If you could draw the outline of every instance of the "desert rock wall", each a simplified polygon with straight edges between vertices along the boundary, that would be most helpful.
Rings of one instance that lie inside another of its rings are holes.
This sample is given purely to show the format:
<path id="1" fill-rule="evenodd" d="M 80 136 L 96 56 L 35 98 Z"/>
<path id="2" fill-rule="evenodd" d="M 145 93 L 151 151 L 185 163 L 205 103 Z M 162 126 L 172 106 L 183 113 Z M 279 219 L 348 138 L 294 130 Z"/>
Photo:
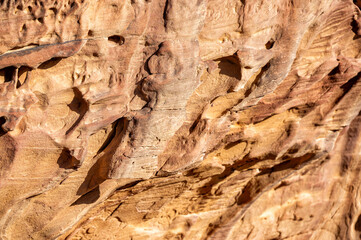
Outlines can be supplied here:
<path id="1" fill-rule="evenodd" d="M 103 239 L 261 239 L 359 239 L 361 235 L 360 169 L 361 127 L 361 0 L 123 0 L 1 0 L 0 8 L 0 239 L 57 239 L 62 240 Z"/>

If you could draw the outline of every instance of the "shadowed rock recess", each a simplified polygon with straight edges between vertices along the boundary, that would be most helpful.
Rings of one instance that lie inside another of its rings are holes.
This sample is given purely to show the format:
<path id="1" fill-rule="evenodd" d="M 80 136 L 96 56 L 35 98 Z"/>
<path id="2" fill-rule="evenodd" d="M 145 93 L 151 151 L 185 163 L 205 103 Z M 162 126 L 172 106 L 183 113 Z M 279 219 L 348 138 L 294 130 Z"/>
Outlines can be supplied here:
<path id="1" fill-rule="evenodd" d="M 134 240 L 151 239 L 226 240 L 241 239 L 305 240 L 361 239 L 361 0 L 81 0 L 0 0 L 0 240 L 46 239 L 71 240 Z"/>

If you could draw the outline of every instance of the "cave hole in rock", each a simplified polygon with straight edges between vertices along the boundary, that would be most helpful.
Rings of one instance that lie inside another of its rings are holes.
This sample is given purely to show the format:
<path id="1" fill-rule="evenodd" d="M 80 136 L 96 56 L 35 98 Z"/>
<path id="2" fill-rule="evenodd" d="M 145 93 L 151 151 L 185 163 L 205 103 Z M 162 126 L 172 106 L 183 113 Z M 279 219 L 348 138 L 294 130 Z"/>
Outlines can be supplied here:
<path id="1" fill-rule="evenodd" d="M 241 67 L 238 58 L 234 56 L 227 56 L 229 57 L 225 57 L 217 59 L 214 61 L 218 61 L 218 67 L 220 70 L 220 74 L 226 75 L 229 77 L 235 78 L 239 80 L 241 79 Z"/>
<path id="2" fill-rule="evenodd" d="M 57 163 L 60 168 L 69 169 L 75 169 L 79 166 L 80 162 L 75 158 L 72 156 L 69 149 L 64 148 L 61 153 L 57 161 Z"/>
<path id="3" fill-rule="evenodd" d="M 125 40 L 124 37 L 123 37 L 119 35 L 113 35 L 108 37 L 108 41 L 112 42 L 119 45 L 123 45 Z"/>
<path id="4" fill-rule="evenodd" d="M 0 83 L 11 82 L 14 78 L 15 71 L 15 67 L 5 67 L 7 68 L 0 69 Z"/>
<path id="5" fill-rule="evenodd" d="M 31 68 L 23 66 L 19 68 L 17 73 L 16 72 L 16 68 L 14 67 L 8 67 L 1 69 L 0 70 L 0 84 L 13 81 L 17 77 L 18 79 L 17 83 L 16 88 L 19 88 L 25 81 L 27 77 L 28 72 L 31 71 Z M 18 75 L 16 77 L 15 74 L 17 74 Z"/>
<path id="6" fill-rule="evenodd" d="M 32 7 L 30 6 L 28 6 L 28 10 L 31 14 L 32 12 Z"/>
<path id="7" fill-rule="evenodd" d="M 70 9 L 78 7 L 77 3 L 74 1 L 70 4 L 70 8 L 72 8 Z M 69 1 L 69 3 L 70 3 L 70 2 Z"/>
<path id="8" fill-rule="evenodd" d="M 36 19 L 39 23 L 44 24 L 44 18 L 41 17 Z"/>
<path id="9" fill-rule="evenodd" d="M 0 116 L 0 136 L 4 135 L 6 132 L 3 128 L 3 124 L 7 123 L 6 122 L 6 117 L 2 116 L 1 118 Z"/>
<path id="10" fill-rule="evenodd" d="M 93 37 L 94 36 L 94 32 L 91 30 L 88 31 L 88 36 Z"/>
<path id="11" fill-rule="evenodd" d="M 250 190 L 250 186 L 246 186 L 242 193 L 237 199 L 237 205 L 242 205 L 251 201 L 252 199 L 252 195 Z"/>
<path id="12" fill-rule="evenodd" d="M 272 39 L 270 39 L 265 45 L 266 49 L 272 49 L 274 45 L 275 41 Z"/>
<path id="13" fill-rule="evenodd" d="M 18 9 L 16 10 L 22 11 L 23 10 L 23 6 L 21 2 L 20 4 L 18 4 L 16 8 Z"/>
<path id="14" fill-rule="evenodd" d="M 54 15 L 56 15 L 58 11 L 57 8 L 53 7 L 52 7 L 48 9 L 50 10 L 49 11 L 53 12 Z"/>

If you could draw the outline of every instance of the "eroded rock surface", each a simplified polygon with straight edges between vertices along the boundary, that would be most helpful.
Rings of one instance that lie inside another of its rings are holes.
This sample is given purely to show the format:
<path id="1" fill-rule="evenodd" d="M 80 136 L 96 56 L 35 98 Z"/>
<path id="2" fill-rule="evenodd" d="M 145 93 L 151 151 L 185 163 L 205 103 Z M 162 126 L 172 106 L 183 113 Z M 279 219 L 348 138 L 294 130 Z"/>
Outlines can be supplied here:
<path id="1" fill-rule="evenodd" d="M 361 235 L 360 169 L 361 133 L 361 1 L 341 0 L 119 0 L 62 0 L 58 1 L 2 0 L 0 4 L 0 164 L 0 239 L 251 239 L 359 239 Z"/>

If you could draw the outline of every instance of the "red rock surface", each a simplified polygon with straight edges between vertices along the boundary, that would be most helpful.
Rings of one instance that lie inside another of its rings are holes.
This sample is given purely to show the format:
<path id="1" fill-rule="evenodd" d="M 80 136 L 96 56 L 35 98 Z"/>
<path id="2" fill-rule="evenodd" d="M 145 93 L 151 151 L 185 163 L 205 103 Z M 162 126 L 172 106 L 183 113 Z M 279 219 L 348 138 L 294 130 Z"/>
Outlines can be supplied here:
<path id="1" fill-rule="evenodd" d="M 0 239 L 247 239 L 359 239 L 361 235 L 360 171 L 361 133 L 361 1 L 341 0 L 207 0 L 66 0 L 58 1 L 2 0 L 0 4 L 0 120 Z"/>

